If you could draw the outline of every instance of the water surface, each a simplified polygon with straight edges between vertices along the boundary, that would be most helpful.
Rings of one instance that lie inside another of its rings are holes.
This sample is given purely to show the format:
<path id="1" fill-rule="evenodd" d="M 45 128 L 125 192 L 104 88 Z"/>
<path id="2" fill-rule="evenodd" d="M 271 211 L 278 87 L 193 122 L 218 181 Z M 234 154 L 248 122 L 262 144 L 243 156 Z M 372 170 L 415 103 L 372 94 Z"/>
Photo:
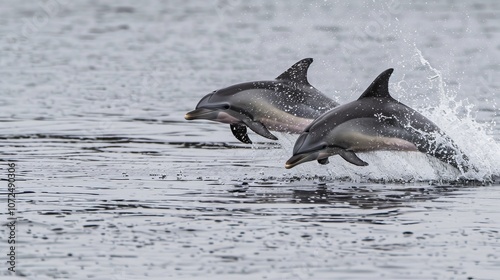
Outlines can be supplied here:
<path id="1" fill-rule="evenodd" d="M 428 4 L 327 1 L 290 2 L 286 1 L 159 1 L 137 2 L 79 1 L 53 2 L 48 13 L 41 3 L 10 0 L 0 9 L 1 39 L 0 157 L 4 175 L 9 161 L 17 164 L 18 275 L 30 279 L 310 279 L 496 279 L 500 269 L 500 206 L 500 165 L 499 87 L 500 59 L 500 4 L 495 1 L 440 1 Z M 309 82 L 342 104 L 356 99 L 371 81 L 386 68 L 395 68 L 390 87 L 394 97 L 429 117 L 453 138 L 480 171 L 462 174 L 437 160 L 418 153 L 377 152 L 360 155 L 371 166 L 355 167 L 336 157 L 325 167 L 311 162 L 290 170 L 283 169 L 297 136 L 279 134 L 280 141 L 272 143 L 252 133 L 253 146 L 241 144 L 231 134 L 228 125 L 199 121 L 188 122 L 182 118 L 207 92 L 239 82 L 271 79 L 305 56 L 315 58 L 309 73 Z M 7 229 L 0 229 L 2 253 L 7 251 Z M 7 181 L 2 181 L 2 202 L 6 202 Z M 9 275 L 5 266 L 0 275 L 7 279 Z"/>

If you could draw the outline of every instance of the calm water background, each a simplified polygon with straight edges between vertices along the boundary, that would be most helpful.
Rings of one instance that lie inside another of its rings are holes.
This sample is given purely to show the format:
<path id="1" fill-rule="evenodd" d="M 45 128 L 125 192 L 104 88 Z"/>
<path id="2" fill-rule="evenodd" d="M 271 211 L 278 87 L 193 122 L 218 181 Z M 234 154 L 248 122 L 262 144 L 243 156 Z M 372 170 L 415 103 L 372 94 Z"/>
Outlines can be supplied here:
<path id="1" fill-rule="evenodd" d="M 3 1 L 0 7 L 1 90 L 0 101 L 2 188 L 2 223 L 6 223 L 7 162 L 16 162 L 17 188 L 17 275 L 32 279 L 306 279 L 499 279 L 500 271 L 500 143 L 500 79 L 500 1 L 440 1 L 428 3 L 353 1 L 170 1 Z M 237 82 L 272 79 L 301 58 L 314 57 L 309 74 L 309 82 L 342 104 L 356 99 L 376 75 L 387 68 L 396 68 L 390 83 L 393 96 L 429 117 L 451 135 L 480 170 L 464 175 L 423 154 L 379 152 L 359 155 L 371 166 L 355 167 L 334 158 L 329 165 L 305 164 L 289 171 L 283 168 L 296 136 L 283 135 L 273 144 L 255 134 L 249 135 L 258 143 L 250 147 L 237 142 L 226 125 L 200 121 L 187 123 L 182 117 L 208 92 Z M 10 275 L 4 262 L 7 251 L 7 228 L 0 228 L 2 280 Z"/>

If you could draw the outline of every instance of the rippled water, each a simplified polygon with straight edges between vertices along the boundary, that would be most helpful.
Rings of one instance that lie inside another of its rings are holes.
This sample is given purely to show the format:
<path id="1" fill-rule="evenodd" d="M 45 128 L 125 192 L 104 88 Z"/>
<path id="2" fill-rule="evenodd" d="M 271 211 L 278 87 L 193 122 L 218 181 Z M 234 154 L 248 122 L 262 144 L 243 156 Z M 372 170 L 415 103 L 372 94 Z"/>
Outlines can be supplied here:
<path id="1" fill-rule="evenodd" d="M 67 278 L 72 279 L 385 279 L 496 279 L 500 270 L 500 181 L 500 116 L 498 107 L 500 83 L 500 4 L 496 1 L 440 1 L 433 3 L 388 3 L 329 1 L 151 1 L 145 2 L 71 1 L 25 2 L 10 0 L 0 7 L 2 68 L 0 107 L 2 180 L 2 208 L 6 210 L 7 162 L 16 162 L 17 190 L 17 272 L 29 279 Z M 280 141 L 272 143 L 252 133 L 253 146 L 241 144 L 231 134 L 228 125 L 199 121 L 186 122 L 182 117 L 208 92 L 237 82 L 272 79 L 301 58 L 314 57 L 308 77 L 312 84 L 342 104 L 354 100 L 379 73 L 389 67 L 396 68 L 390 83 L 393 96 L 427 116 L 451 136 L 480 170 L 463 175 L 433 159 L 418 153 L 377 152 L 359 155 L 371 166 L 358 168 L 334 157 L 326 167 L 311 162 L 290 170 L 283 169 L 297 136 L 278 134 Z M 1 254 L 7 252 L 7 228 L 0 228 Z M 6 280 L 9 275 L 5 263 L 0 274 Z"/>

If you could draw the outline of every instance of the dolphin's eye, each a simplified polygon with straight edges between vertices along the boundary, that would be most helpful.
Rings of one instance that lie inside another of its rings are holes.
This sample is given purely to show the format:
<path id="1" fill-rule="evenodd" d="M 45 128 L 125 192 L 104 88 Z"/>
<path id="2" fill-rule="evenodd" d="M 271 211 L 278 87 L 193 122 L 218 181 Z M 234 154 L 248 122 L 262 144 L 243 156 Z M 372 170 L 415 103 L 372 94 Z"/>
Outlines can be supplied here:
<path id="1" fill-rule="evenodd" d="M 327 149 L 328 147 L 328 145 L 327 144 L 323 144 L 321 147 L 321 149 Z"/>
<path id="2" fill-rule="evenodd" d="M 226 110 L 230 109 L 230 105 L 228 104 L 226 104 L 222 107 Z"/>

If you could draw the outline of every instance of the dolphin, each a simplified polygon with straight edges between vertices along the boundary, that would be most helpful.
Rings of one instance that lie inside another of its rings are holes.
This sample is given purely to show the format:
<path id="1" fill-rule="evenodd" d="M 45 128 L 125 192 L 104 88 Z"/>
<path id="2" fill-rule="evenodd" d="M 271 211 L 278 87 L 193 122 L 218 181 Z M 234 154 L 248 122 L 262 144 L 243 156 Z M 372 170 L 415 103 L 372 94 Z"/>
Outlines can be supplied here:
<path id="1" fill-rule="evenodd" d="M 339 104 L 327 97 L 309 83 L 307 79 L 307 71 L 313 59 L 307 58 L 297 62 L 274 80 L 268 81 L 260 81 L 241 83 L 214 91 L 201 99 L 194 110 L 189 112 L 185 116 L 185 120 L 204 119 L 229 124 L 233 135 L 240 141 L 244 143 L 252 143 L 247 134 L 247 127 L 256 133 L 268 139 L 277 140 L 276 136 L 272 134 L 270 130 L 279 132 L 300 133 L 317 117 Z"/>
<path id="2" fill-rule="evenodd" d="M 332 109 L 316 119 L 306 128 L 296 141 L 293 151 L 293 155 L 286 163 L 285 167 L 288 169 L 305 162 L 316 160 L 321 164 L 327 164 L 329 156 L 338 154 L 345 160 L 357 166 L 365 166 L 369 164 L 359 158 L 356 153 L 381 150 L 408 151 L 419 151 L 425 153 L 453 166 L 464 172 L 468 169 L 466 165 L 468 159 L 451 139 L 432 122 L 419 113 L 391 97 L 388 89 L 389 79 L 394 69 L 387 69 L 377 77 L 357 100 Z"/>

